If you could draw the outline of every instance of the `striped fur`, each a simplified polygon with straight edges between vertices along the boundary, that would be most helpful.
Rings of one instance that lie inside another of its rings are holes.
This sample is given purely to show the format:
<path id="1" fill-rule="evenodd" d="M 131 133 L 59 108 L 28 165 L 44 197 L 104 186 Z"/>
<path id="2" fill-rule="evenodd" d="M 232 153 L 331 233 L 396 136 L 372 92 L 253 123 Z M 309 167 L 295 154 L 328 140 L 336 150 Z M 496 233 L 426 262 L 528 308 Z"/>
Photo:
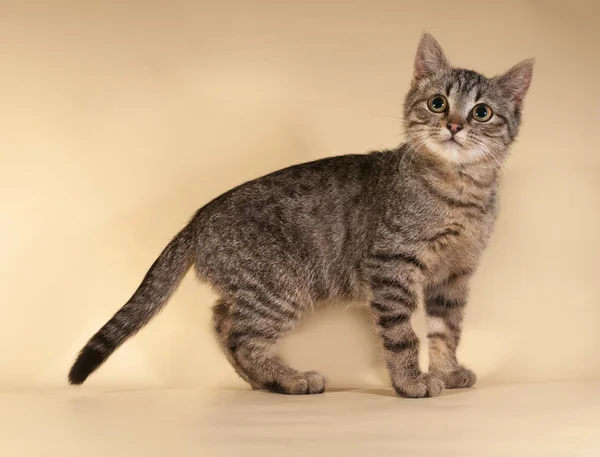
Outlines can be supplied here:
<path id="1" fill-rule="evenodd" d="M 473 71 L 452 68 L 434 39 L 425 34 L 416 53 L 414 78 L 405 102 L 406 142 L 394 150 L 334 157 L 293 166 L 243 184 L 205 205 L 162 252 L 131 299 L 94 335 L 80 353 L 69 374 L 71 384 L 82 384 L 123 342 L 143 327 L 164 305 L 192 264 L 200 280 L 210 284 L 221 297 L 214 308 L 213 325 L 223 351 L 238 374 L 254 388 L 289 394 L 323 393 L 326 379 L 318 373 L 297 371 L 275 356 L 278 341 L 292 330 L 303 314 L 323 300 L 369 300 L 393 387 L 401 397 L 437 396 L 445 388 L 472 386 L 476 376 L 458 362 L 456 355 L 470 279 L 491 233 L 497 209 L 498 170 L 519 130 L 522 102 L 531 80 L 532 62 L 521 63 L 502 76 L 489 79 Z M 418 361 L 419 340 L 411 327 L 411 316 L 424 300 L 429 329 L 430 373 L 421 373 Z M 475 103 L 486 103 L 494 113 L 489 122 L 477 122 L 470 114 Z M 428 109 L 428 99 L 440 93 L 449 101 L 445 113 L 435 113 Z M 457 141 L 448 143 L 447 121 L 460 122 L 463 129 L 454 131 Z"/>

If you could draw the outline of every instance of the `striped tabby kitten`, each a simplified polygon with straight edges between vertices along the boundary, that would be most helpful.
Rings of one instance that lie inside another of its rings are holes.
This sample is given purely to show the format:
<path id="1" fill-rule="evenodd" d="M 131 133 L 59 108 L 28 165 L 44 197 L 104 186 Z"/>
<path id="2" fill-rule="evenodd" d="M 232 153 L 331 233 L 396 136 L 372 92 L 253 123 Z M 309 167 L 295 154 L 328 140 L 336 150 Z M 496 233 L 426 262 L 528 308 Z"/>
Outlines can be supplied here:
<path id="1" fill-rule="evenodd" d="M 471 387 L 476 375 L 458 362 L 456 355 L 470 280 L 491 234 L 497 210 L 498 171 L 519 131 L 523 101 L 532 79 L 533 60 L 523 61 L 502 75 L 489 79 L 473 71 L 451 67 L 435 38 L 425 33 L 420 42 L 415 60 L 413 80 L 404 105 L 406 142 L 394 150 L 333 157 L 293 166 L 241 185 L 205 205 L 161 253 L 130 300 L 88 341 L 71 369 L 68 381 L 79 385 L 123 343 L 159 312 L 193 264 L 199 278 L 212 286 L 220 297 L 214 308 L 214 328 L 226 356 L 239 375 L 254 388 L 289 394 L 313 394 L 325 391 L 325 377 L 314 371 L 300 372 L 288 366 L 274 354 L 278 341 L 292 330 L 303 314 L 322 300 L 363 300 L 369 302 L 379 333 L 391 382 L 396 392 L 403 397 L 437 396 L 446 388 Z M 419 341 L 409 321 L 421 298 L 426 309 L 430 360 L 429 372 L 421 372 L 418 361 Z"/>

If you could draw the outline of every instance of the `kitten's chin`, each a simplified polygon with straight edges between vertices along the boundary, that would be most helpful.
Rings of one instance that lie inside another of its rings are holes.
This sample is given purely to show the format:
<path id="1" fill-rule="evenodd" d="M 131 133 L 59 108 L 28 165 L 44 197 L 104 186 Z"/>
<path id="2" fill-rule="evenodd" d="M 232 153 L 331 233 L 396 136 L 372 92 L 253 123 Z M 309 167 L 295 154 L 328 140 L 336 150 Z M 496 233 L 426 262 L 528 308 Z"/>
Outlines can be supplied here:
<path id="1" fill-rule="evenodd" d="M 421 144 L 417 147 L 422 153 L 431 154 L 440 157 L 444 160 L 456 164 L 467 164 L 480 161 L 481 157 L 481 151 L 479 150 L 466 147 L 459 140 L 430 138 L 423 140 L 415 140 L 414 143 Z M 413 142 L 410 139 L 409 144 Z"/>
<path id="2" fill-rule="evenodd" d="M 458 141 L 451 139 L 447 139 L 440 142 L 432 141 L 429 150 L 437 154 L 449 162 L 460 164 L 465 164 L 477 161 L 480 155 L 479 151 L 464 146 Z"/>

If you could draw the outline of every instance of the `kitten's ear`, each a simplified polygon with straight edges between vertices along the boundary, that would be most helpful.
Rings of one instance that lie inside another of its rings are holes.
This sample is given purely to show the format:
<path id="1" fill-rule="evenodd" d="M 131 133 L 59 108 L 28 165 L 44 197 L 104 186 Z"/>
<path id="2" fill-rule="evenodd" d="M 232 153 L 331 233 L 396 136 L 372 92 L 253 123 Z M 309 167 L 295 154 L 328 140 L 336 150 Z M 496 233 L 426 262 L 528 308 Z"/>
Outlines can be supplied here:
<path id="1" fill-rule="evenodd" d="M 503 93 L 510 101 L 514 103 L 517 108 L 521 108 L 524 99 L 527 93 L 531 83 L 534 65 L 534 59 L 532 58 L 523 61 L 514 66 L 502 75 L 495 78 L 493 80 Z"/>
<path id="2" fill-rule="evenodd" d="M 424 33 L 419 43 L 414 64 L 414 73 L 413 84 L 417 85 L 424 80 L 430 78 L 439 73 L 450 69 L 451 67 L 441 47 L 432 35 Z"/>

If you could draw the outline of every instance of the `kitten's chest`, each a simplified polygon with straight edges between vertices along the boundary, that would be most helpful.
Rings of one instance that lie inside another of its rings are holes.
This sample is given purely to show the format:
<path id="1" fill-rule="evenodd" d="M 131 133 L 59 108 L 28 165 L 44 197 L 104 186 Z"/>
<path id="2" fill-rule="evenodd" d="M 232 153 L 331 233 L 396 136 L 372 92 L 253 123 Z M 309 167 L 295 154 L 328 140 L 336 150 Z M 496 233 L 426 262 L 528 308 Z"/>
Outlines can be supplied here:
<path id="1" fill-rule="evenodd" d="M 422 227 L 423 234 L 419 248 L 425 260 L 431 267 L 432 274 L 445 274 L 449 271 L 457 269 L 470 269 L 475 268 L 492 232 L 496 214 L 496 186 L 477 186 L 467 180 L 455 180 L 450 184 L 446 181 L 423 181 L 423 208 L 425 216 Z"/>
<path id="2" fill-rule="evenodd" d="M 424 238 L 422 249 L 432 254 L 440 257 L 449 256 L 455 256 L 458 252 L 475 250 L 476 251 L 484 248 L 492 228 L 492 222 L 485 216 L 479 219 L 457 216 L 459 217 L 449 217 L 445 220 L 442 220 L 428 231 L 428 234 Z"/>
<path id="3" fill-rule="evenodd" d="M 436 221 L 429 226 L 419 248 L 423 257 L 429 268 L 431 275 L 438 277 L 443 277 L 453 271 L 474 269 L 477 265 L 482 253 L 486 247 L 493 229 L 495 218 L 495 208 L 486 208 L 486 213 L 474 208 L 456 208 L 451 211 L 447 211 L 443 217 L 438 217 Z"/>
<path id="4" fill-rule="evenodd" d="M 408 175 L 397 193 L 403 196 L 403 202 L 396 206 L 391 204 L 383 219 L 383 230 L 377 248 L 401 249 L 407 250 L 422 260 L 433 279 L 444 276 L 453 271 L 474 269 L 478 262 L 492 232 L 496 216 L 497 202 L 497 184 L 494 173 L 486 174 L 486 169 L 481 173 L 468 174 L 460 170 L 438 170 L 424 167 Z"/>

